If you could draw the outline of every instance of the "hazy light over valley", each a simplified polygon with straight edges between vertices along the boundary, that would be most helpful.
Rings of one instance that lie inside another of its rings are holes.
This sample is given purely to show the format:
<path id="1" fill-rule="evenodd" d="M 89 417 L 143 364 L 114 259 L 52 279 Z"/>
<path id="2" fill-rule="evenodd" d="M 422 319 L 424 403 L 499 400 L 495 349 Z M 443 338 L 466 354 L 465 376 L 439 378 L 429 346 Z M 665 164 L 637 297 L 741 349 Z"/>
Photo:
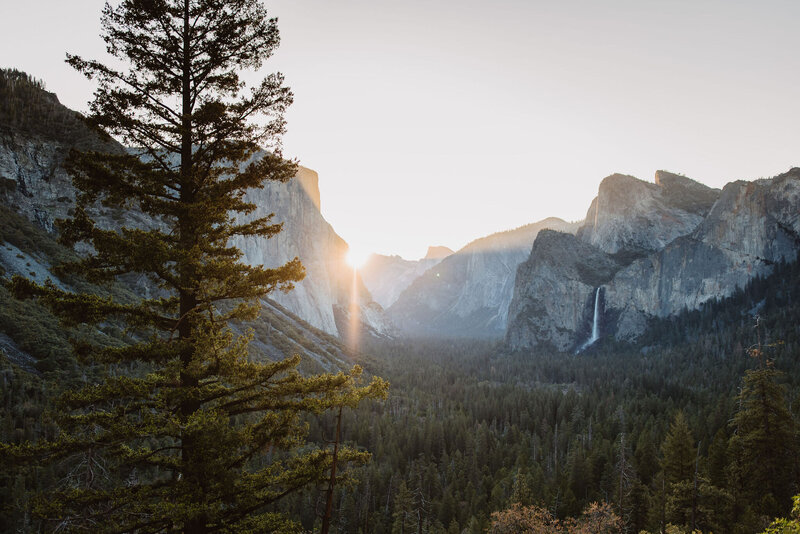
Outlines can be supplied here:
<path id="1" fill-rule="evenodd" d="M 277 0 L 265 3 L 279 21 L 283 45 L 263 72 L 282 71 L 295 94 L 284 142 L 286 155 L 319 172 L 323 214 L 341 236 L 356 248 L 412 258 L 423 256 L 428 245 L 444 245 L 456 250 L 476 238 L 555 215 L 569 220 L 582 219 L 602 177 L 618 171 L 651 181 L 657 168 L 682 173 L 716 188 L 731 180 L 772 176 L 799 164 L 800 69 L 796 25 L 800 18 L 800 3 L 792 1 L 738 2 L 723 1 L 495 2 L 407 2 Z M 0 67 L 15 67 L 41 79 L 67 106 L 85 111 L 92 86 L 63 62 L 65 52 L 102 58 L 99 18 L 102 0 L 5 2 L 0 19 Z"/>

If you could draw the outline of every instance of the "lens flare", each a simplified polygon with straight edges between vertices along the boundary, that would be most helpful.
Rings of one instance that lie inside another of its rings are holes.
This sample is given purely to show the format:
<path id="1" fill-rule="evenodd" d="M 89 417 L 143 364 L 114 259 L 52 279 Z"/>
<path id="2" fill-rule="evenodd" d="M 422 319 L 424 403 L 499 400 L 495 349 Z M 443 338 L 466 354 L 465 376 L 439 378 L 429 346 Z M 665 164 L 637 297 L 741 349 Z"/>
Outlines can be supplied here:
<path id="1" fill-rule="evenodd" d="M 349 266 L 355 269 L 359 269 L 364 266 L 364 265 L 372 254 L 368 251 L 360 250 L 351 246 L 345 256 L 345 260 Z"/>

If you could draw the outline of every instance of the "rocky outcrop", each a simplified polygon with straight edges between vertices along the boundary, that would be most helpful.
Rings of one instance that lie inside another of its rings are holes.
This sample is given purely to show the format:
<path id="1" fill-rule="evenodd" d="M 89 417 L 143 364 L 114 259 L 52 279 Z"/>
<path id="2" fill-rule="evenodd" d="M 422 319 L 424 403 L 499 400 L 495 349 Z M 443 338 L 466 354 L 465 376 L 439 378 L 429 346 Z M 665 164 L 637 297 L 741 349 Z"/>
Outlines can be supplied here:
<path id="1" fill-rule="evenodd" d="M 262 189 L 248 191 L 247 200 L 258 207 L 250 217 L 261 217 L 274 213 L 274 222 L 284 222 L 283 230 L 271 239 L 255 238 L 238 238 L 232 243 L 243 251 L 245 263 L 275 268 L 298 256 L 306 269 L 306 277 L 287 293 L 275 292 L 271 298 L 315 327 L 332 334 L 339 334 L 335 314 L 335 308 L 350 310 L 354 297 L 359 304 L 361 323 L 368 326 L 378 335 L 390 335 L 391 328 L 380 306 L 376 306 L 358 274 L 346 262 L 347 243 L 336 233 L 319 211 L 320 201 L 317 172 L 301 167 L 294 180 L 285 183 L 270 182 Z"/>
<path id="2" fill-rule="evenodd" d="M 794 169 L 776 178 L 751 182 L 739 181 L 727 184 L 712 210 L 692 234 L 675 240 L 657 253 L 636 261 L 618 273 L 605 291 L 608 308 L 619 310 L 620 318 L 616 330 L 617 338 L 630 339 L 641 333 L 643 321 L 650 316 L 663 317 L 677 313 L 684 309 L 696 309 L 710 299 L 727 297 L 757 275 L 768 275 L 776 262 L 796 260 L 800 246 L 800 169 Z"/>
<path id="3" fill-rule="evenodd" d="M 286 183 L 268 182 L 264 188 L 249 191 L 246 198 L 257 206 L 254 216 L 263 216 L 275 213 L 273 221 L 284 223 L 282 232 L 271 239 L 259 238 L 237 239 L 234 244 L 242 249 L 245 261 L 252 265 L 278 266 L 295 257 L 300 258 L 306 269 L 306 277 L 292 292 L 272 294 L 274 300 L 311 325 L 330 334 L 339 334 L 333 312 L 335 307 L 350 307 L 354 293 L 361 310 L 361 321 L 369 331 L 377 335 L 388 335 L 391 329 L 381 307 L 375 304 L 360 279 L 344 261 L 347 245 L 320 214 L 320 197 L 317 172 L 301 167 L 295 179 Z M 54 232 L 54 221 L 71 216 L 75 201 L 75 192 L 63 161 L 72 147 L 121 151 L 125 149 L 111 140 L 103 140 L 75 119 L 70 125 L 70 136 L 47 134 L 47 130 L 28 121 L 22 129 L 0 123 L 0 202 L 50 232 Z M 92 216 L 100 226 L 108 228 L 131 227 L 147 227 L 157 223 L 148 216 L 136 210 L 116 211 L 95 206 Z M 48 112 L 70 117 L 76 115 L 60 105 L 54 95 L 48 93 L 53 109 Z M 132 283 L 140 284 L 140 294 L 148 294 L 147 283 L 142 279 Z"/>
<path id="4" fill-rule="evenodd" d="M 423 260 L 442 260 L 445 258 L 454 254 L 454 251 L 448 247 L 444 246 L 429 246 L 426 254 Z"/>
<path id="5" fill-rule="evenodd" d="M 598 195 L 593 201 L 587 213 L 584 225 L 580 228 L 577 234 L 580 239 L 610 254 L 619 254 L 629 258 L 659 250 L 678 237 L 689 234 L 699 225 L 717 198 L 719 191 L 705 186 L 688 178 L 663 171 L 657 171 L 654 183 L 648 183 L 628 175 L 614 174 L 604 179 L 599 186 Z"/>
<path id="6" fill-rule="evenodd" d="M 75 197 L 70 178 L 62 166 L 68 147 L 43 139 L 35 139 L 5 131 L 0 133 L 0 196 L 3 202 L 50 232 L 54 230 L 54 219 L 66 217 L 70 208 L 74 205 Z"/>
<path id="7" fill-rule="evenodd" d="M 524 350 L 546 343 L 561 351 L 575 349 L 589 334 L 593 311 L 589 303 L 594 288 L 601 287 L 600 320 L 602 335 L 614 335 L 619 339 L 633 340 L 645 330 L 649 318 L 673 315 L 685 309 L 696 309 L 709 300 L 728 296 L 756 276 L 769 274 L 775 262 L 796 260 L 800 247 L 800 169 L 793 169 L 787 173 L 769 180 L 729 183 L 720 193 L 680 176 L 658 172 L 655 184 L 647 184 L 627 176 L 615 175 L 604 180 L 589 212 L 594 219 L 578 231 L 578 241 L 592 248 L 580 247 L 566 238 L 542 234 L 534 245 L 530 259 L 519 268 L 506 338 L 510 348 Z"/>
<path id="8" fill-rule="evenodd" d="M 508 313 L 510 318 L 506 335 L 506 342 L 516 350 L 528 349 L 542 345 L 552 346 L 560 350 L 566 350 L 578 342 L 577 333 L 590 331 L 596 289 L 609 282 L 620 267 L 620 263 L 610 255 L 570 234 L 544 230 L 537 237 L 528 260 L 522 263 L 517 270 L 515 289 Z"/>
<path id="9" fill-rule="evenodd" d="M 418 260 L 406 260 L 399 256 L 387 256 L 373 253 L 359 272 L 365 285 L 375 301 L 385 308 L 390 307 L 404 290 L 417 278 L 429 269 L 438 264 L 445 258 L 453 254 L 452 250 L 446 247 L 439 246 L 435 247 L 429 247 L 426 256 Z"/>
<path id="10" fill-rule="evenodd" d="M 474 241 L 426 272 L 414 281 L 388 310 L 389 316 L 401 331 L 411 335 L 442 337 L 503 337 L 506 328 L 509 305 L 512 298 L 517 267 L 529 256 L 531 247 L 538 233 L 545 228 L 574 232 L 578 225 L 554 217 L 513 230 L 494 234 Z"/>

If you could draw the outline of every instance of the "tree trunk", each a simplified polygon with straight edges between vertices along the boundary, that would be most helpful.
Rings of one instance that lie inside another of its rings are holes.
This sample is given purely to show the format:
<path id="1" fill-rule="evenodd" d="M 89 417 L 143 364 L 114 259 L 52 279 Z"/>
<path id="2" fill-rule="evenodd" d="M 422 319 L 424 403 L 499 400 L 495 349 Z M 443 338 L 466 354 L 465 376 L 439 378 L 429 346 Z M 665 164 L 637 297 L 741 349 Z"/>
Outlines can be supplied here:
<path id="1" fill-rule="evenodd" d="M 180 180 L 180 203 L 185 205 L 193 202 L 192 151 L 193 136 L 192 131 L 191 75 L 191 31 L 189 9 L 191 0 L 184 0 L 183 21 L 182 106 Z M 192 339 L 192 328 L 191 314 L 197 305 L 196 296 L 192 290 L 195 274 L 190 265 L 181 265 L 179 269 L 180 284 L 179 299 L 178 336 L 182 341 Z M 202 487 L 203 478 L 201 473 L 197 473 L 194 464 L 195 441 L 191 435 L 183 435 L 181 446 L 183 477 L 187 480 Z M 194 246 L 195 237 L 193 232 L 194 224 L 186 211 L 179 211 L 178 224 L 180 247 L 186 252 Z M 180 356 L 181 361 L 180 384 L 183 389 L 197 387 L 198 381 L 187 371 L 194 357 L 194 349 L 188 344 L 182 348 Z M 184 534 L 203 534 L 207 532 L 206 517 L 202 514 L 189 519 L 184 525 Z M 185 421 L 201 407 L 199 401 L 183 401 L 179 409 Z"/>
<path id="2" fill-rule="evenodd" d="M 321 530 L 321 534 L 328 534 L 332 513 L 333 495 L 335 484 L 339 442 L 340 438 L 342 408 L 340 405 L 337 417 L 336 434 L 335 433 L 333 456 L 332 461 L 331 472 L 327 494 L 325 516 L 324 514 Z"/>

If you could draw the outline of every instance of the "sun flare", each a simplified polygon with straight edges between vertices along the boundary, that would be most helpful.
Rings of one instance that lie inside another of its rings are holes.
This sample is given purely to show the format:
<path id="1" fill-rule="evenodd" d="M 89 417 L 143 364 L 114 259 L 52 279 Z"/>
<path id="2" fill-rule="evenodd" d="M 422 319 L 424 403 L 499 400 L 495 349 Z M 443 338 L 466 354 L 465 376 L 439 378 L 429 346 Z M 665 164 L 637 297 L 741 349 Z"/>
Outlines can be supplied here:
<path id="1" fill-rule="evenodd" d="M 351 246 L 348 250 L 345 256 L 345 259 L 348 265 L 355 269 L 359 269 L 364 266 L 371 254 L 371 252 L 357 249 Z"/>

